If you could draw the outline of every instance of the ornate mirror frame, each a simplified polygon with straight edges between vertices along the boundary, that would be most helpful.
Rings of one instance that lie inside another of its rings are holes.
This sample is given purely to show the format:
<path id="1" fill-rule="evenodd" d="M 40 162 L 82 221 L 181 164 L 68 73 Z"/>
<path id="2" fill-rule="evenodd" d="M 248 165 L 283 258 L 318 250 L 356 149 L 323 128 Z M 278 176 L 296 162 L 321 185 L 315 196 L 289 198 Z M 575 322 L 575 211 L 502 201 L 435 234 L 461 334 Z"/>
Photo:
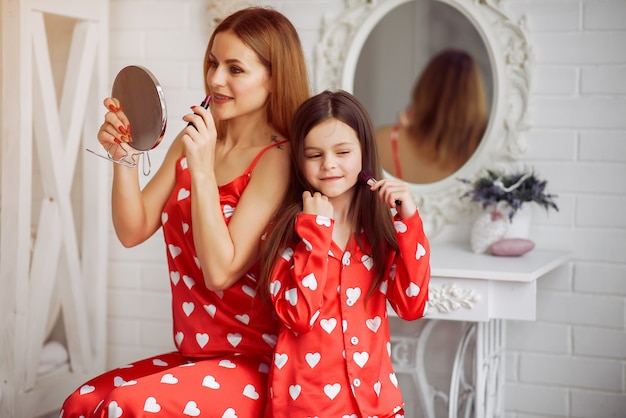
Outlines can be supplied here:
<path id="1" fill-rule="evenodd" d="M 411 184 L 412 191 L 418 205 L 428 234 L 433 236 L 445 225 L 457 222 L 470 208 L 468 203 L 460 198 L 466 187 L 457 179 L 476 177 L 482 170 L 512 163 L 527 149 L 521 133 L 526 127 L 532 58 L 531 48 L 527 40 L 524 16 L 516 23 L 505 13 L 499 0 L 437 0 L 452 6 L 464 15 L 475 27 L 482 37 L 489 55 L 493 74 L 493 87 L 492 108 L 488 126 L 484 137 L 474 155 L 454 175 L 436 182 L 427 184 Z M 323 18 L 321 39 L 315 51 L 315 91 L 340 88 L 353 93 L 355 72 L 360 53 L 370 33 L 379 21 L 390 11 L 404 3 L 421 0 L 344 0 L 345 8 L 339 15 L 328 15 Z"/>

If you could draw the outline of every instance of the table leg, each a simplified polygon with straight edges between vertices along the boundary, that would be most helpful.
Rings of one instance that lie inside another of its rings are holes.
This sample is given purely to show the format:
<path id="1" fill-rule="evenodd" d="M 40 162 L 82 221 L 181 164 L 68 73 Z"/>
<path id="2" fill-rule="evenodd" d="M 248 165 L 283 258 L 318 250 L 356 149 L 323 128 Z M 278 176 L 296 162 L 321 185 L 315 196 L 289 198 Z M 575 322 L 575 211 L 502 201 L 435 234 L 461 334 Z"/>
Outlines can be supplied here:
<path id="1" fill-rule="evenodd" d="M 392 356 L 397 373 L 409 373 L 416 384 L 424 418 L 435 418 L 435 401 L 440 398 L 448 408 L 448 418 L 487 418 L 502 417 L 504 413 L 504 390 L 505 320 L 493 319 L 487 322 L 470 322 L 458 342 L 452 367 L 449 392 L 437 388 L 429 380 L 426 372 L 425 357 L 432 332 L 435 326 L 446 321 L 436 320 L 429 320 L 415 337 L 404 337 L 392 336 Z M 409 352 L 413 352 L 413 359 L 410 358 Z M 471 357 L 471 348 L 475 353 Z M 471 376 L 466 376 L 469 370 Z"/>

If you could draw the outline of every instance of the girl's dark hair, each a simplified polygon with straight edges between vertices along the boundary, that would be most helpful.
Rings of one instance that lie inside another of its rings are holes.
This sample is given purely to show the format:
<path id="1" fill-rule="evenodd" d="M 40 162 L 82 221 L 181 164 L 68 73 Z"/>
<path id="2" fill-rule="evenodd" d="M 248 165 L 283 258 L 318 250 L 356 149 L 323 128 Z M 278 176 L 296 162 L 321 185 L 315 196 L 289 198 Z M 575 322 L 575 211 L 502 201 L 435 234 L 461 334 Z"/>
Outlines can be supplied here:
<path id="1" fill-rule="evenodd" d="M 258 293 L 264 300 L 269 300 L 269 288 L 272 271 L 278 261 L 283 249 L 298 242 L 299 238 L 294 229 L 296 215 L 302 211 L 302 192 L 314 190 L 303 174 L 305 138 L 313 128 L 331 118 L 341 121 L 353 129 L 358 137 L 362 153 L 362 169 L 368 170 L 377 178 L 381 178 L 382 172 L 379 161 L 372 122 L 365 108 L 353 95 L 342 90 L 334 92 L 325 91 L 304 101 L 293 116 L 291 131 L 291 154 L 292 158 L 290 184 L 288 192 L 270 225 L 269 230 L 262 246 L 261 257 L 261 269 L 258 285 Z M 390 209 L 378 197 L 378 193 L 371 192 L 368 186 L 357 185 L 350 210 L 356 231 L 364 231 L 365 237 L 371 248 L 371 255 L 374 261 L 375 279 L 371 286 L 368 294 L 377 288 L 383 279 L 385 258 L 387 251 L 398 248 Z M 363 243 L 359 240 L 358 245 L 364 249 Z"/>

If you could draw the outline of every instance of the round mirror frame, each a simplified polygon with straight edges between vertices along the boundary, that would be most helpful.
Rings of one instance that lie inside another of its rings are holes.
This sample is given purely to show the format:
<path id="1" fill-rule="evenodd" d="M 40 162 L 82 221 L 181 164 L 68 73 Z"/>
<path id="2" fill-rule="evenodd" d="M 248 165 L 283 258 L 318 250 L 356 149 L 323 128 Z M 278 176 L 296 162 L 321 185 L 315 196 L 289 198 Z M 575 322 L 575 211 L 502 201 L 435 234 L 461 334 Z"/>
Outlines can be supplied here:
<path id="1" fill-rule="evenodd" d="M 486 133 L 474 155 L 454 175 L 433 183 L 425 184 L 411 184 L 412 192 L 419 207 L 426 231 L 430 236 L 435 235 L 445 225 L 457 222 L 462 215 L 469 212 L 470 205 L 460 197 L 467 188 L 458 178 L 473 178 L 485 170 L 513 163 L 526 149 L 526 143 L 520 133 L 527 128 L 528 104 L 532 58 L 531 48 L 527 41 L 524 16 L 516 23 L 502 10 L 499 0 L 479 0 L 473 1 L 451 0 L 437 0 L 452 6 L 469 19 L 481 35 L 489 55 L 493 73 L 493 89 L 492 108 Z M 370 33 L 379 21 L 391 10 L 406 2 L 418 0 L 346 0 L 344 11 L 338 15 L 328 15 L 324 17 L 321 39 L 315 51 L 315 86 L 317 91 L 340 89 L 353 92 L 355 72 L 361 50 Z"/>

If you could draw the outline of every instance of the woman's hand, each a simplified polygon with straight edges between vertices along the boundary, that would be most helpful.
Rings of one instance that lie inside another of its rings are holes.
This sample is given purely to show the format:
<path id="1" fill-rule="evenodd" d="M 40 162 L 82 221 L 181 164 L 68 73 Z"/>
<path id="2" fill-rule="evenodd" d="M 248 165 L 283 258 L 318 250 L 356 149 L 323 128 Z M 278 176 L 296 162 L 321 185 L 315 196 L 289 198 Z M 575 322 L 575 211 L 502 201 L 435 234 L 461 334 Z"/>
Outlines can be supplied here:
<path id="1" fill-rule="evenodd" d="M 192 175 L 196 175 L 202 173 L 213 175 L 213 167 L 217 134 L 215 122 L 209 109 L 206 109 L 201 106 L 192 106 L 193 113 L 184 116 L 183 119 L 190 124 L 183 130 L 183 134 L 181 139 L 184 146 L 187 159 L 188 167 Z"/>
<path id="2" fill-rule="evenodd" d="M 117 160 L 126 155 L 123 145 L 132 141 L 131 132 L 131 127 L 128 119 L 122 110 L 122 105 L 117 98 L 106 98 L 103 102 L 105 107 L 109 110 L 105 115 L 105 120 L 98 132 L 97 136 L 98 140 L 107 152 L 112 153 L 112 157 Z"/>
<path id="3" fill-rule="evenodd" d="M 327 197 L 318 192 L 312 194 L 308 191 L 304 191 L 302 196 L 303 202 L 303 209 L 302 213 L 309 214 L 325 216 L 329 218 L 333 218 L 333 208 L 332 204 Z"/>
<path id="4" fill-rule="evenodd" d="M 402 219 L 405 219 L 413 216 L 417 208 L 416 204 L 410 190 L 408 183 L 396 179 L 384 178 L 377 181 L 371 188 L 372 191 L 378 191 L 379 196 L 381 201 L 385 202 L 390 208 L 394 208 Z"/>

